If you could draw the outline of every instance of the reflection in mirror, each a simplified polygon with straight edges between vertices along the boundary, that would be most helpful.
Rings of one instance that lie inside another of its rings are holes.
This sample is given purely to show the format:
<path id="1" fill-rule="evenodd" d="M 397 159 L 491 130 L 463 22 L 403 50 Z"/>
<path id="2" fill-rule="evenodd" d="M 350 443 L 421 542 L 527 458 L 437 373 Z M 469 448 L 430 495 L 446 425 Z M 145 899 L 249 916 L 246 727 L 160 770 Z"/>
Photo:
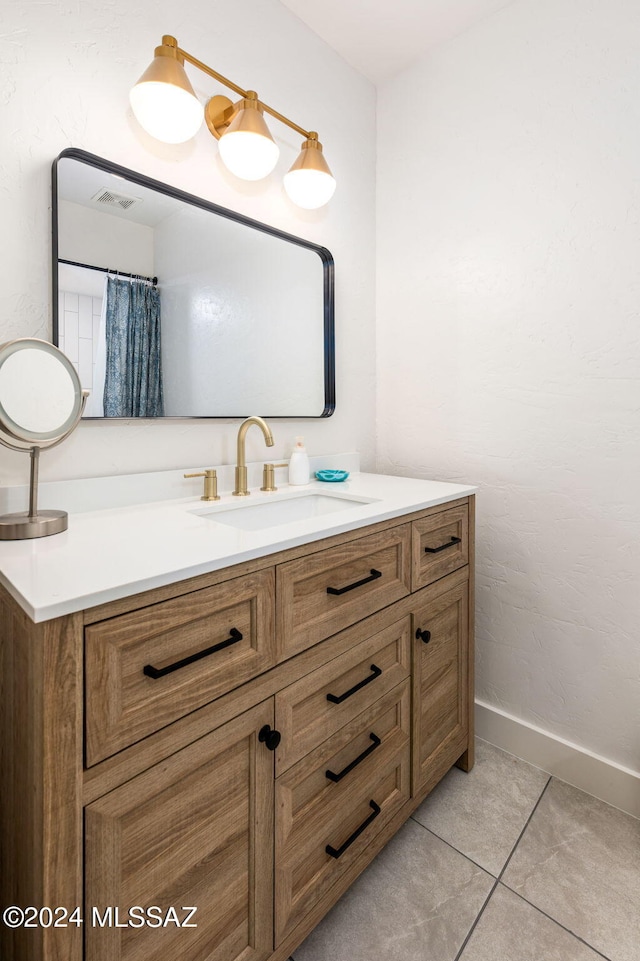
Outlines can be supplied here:
<path id="1" fill-rule="evenodd" d="M 83 386 L 91 390 L 86 417 L 243 417 L 257 410 L 269 417 L 315 417 L 331 415 L 334 408 L 333 266 L 330 254 L 323 248 L 278 231 L 77 150 L 64 151 L 54 166 L 54 340 L 78 368 Z"/>
<path id="2" fill-rule="evenodd" d="M 25 338 L 0 345 L 0 443 L 12 450 L 30 452 L 30 467 L 29 511 L 0 515 L 0 540 L 13 540 L 42 537 L 67 530 L 68 517 L 66 512 L 57 510 L 38 511 L 37 492 L 40 449 L 55 446 L 67 437 L 78 424 L 87 398 L 74 367 L 65 355 L 50 343 L 32 338 Z"/>
<path id="3" fill-rule="evenodd" d="M 21 349 L 15 349 L 15 345 L 8 345 L 4 350 L 4 359 L 0 364 L 0 420 L 14 438 L 28 441 L 60 436 L 72 420 L 80 395 L 79 386 L 73 378 L 74 370 L 64 360 L 39 346 L 30 345 Z"/>

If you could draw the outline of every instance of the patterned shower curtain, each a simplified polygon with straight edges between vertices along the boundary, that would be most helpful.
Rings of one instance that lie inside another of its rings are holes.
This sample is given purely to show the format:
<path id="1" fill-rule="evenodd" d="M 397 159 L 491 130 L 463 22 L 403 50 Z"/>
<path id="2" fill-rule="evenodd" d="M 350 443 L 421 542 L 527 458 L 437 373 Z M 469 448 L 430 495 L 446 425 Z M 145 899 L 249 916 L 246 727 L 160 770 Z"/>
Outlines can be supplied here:
<path id="1" fill-rule="evenodd" d="M 104 392 L 104 417 L 155 417 L 164 415 L 161 361 L 160 296 L 158 288 L 144 281 L 109 277 L 107 282 L 106 321 L 106 370 Z"/>

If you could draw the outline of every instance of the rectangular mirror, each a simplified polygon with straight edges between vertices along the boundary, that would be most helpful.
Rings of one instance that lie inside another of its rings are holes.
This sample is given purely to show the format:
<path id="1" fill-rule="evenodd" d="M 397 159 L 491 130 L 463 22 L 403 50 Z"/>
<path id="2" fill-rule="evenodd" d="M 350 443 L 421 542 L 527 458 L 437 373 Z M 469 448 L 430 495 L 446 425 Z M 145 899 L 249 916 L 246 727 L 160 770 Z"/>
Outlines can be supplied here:
<path id="1" fill-rule="evenodd" d="M 64 150 L 53 165 L 53 340 L 77 367 L 83 387 L 91 391 L 85 417 L 245 417 L 255 412 L 268 417 L 328 417 L 335 410 L 334 321 L 334 265 L 328 250 L 79 150 Z"/>

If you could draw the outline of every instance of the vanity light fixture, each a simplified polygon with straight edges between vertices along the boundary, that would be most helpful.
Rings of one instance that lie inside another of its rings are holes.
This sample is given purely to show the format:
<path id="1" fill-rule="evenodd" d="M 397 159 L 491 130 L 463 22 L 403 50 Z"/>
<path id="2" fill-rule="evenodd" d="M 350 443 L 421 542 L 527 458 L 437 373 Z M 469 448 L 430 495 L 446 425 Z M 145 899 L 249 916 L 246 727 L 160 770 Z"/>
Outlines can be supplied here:
<path id="1" fill-rule="evenodd" d="M 261 101 L 255 91 L 245 90 L 223 76 L 179 47 L 175 37 L 164 35 L 160 46 L 155 49 L 154 59 L 130 93 L 130 104 L 140 125 L 153 137 L 167 143 L 181 143 L 196 135 L 204 118 L 211 133 L 218 139 L 221 159 L 230 171 L 241 179 L 259 180 L 271 173 L 277 163 L 279 151 L 263 116 L 265 112 L 294 130 L 305 138 L 299 155 L 284 178 L 284 187 L 291 200 L 300 207 L 314 209 L 326 204 L 334 193 L 336 182 L 323 155 L 322 146 L 315 131 L 307 131 Z M 203 108 L 195 93 L 184 68 L 185 60 L 235 92 L 241 99 L 234 103 L 227 97 L 219 95 L 212 97 Z"/>

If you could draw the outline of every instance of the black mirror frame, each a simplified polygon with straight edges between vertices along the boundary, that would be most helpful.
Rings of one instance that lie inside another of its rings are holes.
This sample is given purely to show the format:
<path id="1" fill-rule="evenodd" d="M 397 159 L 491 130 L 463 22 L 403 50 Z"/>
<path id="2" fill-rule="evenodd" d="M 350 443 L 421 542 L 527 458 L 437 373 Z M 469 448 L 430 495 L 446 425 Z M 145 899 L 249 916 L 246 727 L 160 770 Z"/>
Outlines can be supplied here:
<path id="1" fill-rule="evenodd" d="M 316 252 L 321 259 L 323 267 L 324 329 L 324 409 L 320 415 L 275 415 L 263 414 L 271 419 L 315 419 L 331 417 L 335 410 L 335 295 L 334 260 L 328 249 L 255 220 L 194 195 L 185 192 L 80 149 L 69 148 L 62 151 L 52 164 L 52 316 L 53 320 L 52 333 L 53 344 L 58 342 L 58 164 L 61 159 L 74 159 L 147 188 L 157 191 L 175 199 L 237 222 L 270 235 Z M 194 419 L 235 419 L 227 415 L 219 416 L 213 415 L 199 416 L 183 415 L 175 416 L 171 415 L 157 420 Z M 107 421 L 129 420 L 129 418 L 101 418 Z"/>

